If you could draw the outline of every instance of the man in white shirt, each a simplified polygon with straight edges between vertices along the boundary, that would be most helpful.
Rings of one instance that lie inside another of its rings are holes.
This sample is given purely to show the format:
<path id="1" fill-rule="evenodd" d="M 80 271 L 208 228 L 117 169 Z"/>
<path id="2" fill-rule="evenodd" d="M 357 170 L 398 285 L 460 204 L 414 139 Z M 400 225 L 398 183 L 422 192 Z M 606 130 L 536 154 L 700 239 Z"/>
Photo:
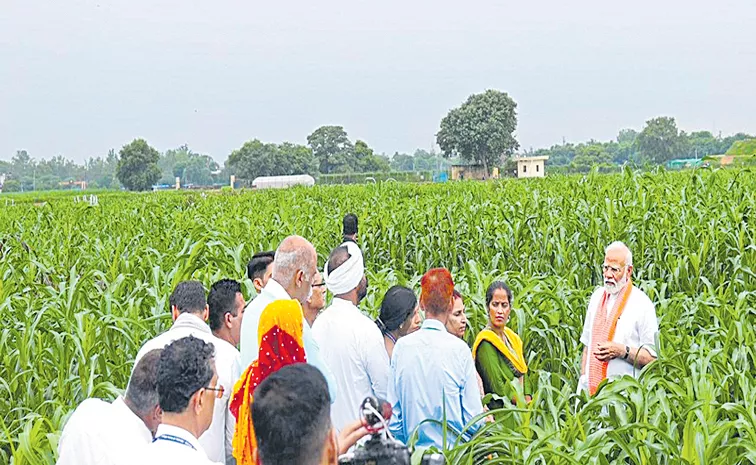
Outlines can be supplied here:
<path id="1" fill-rule="evenodd" d="M 213 284 L 208 294 L 207 301 L 209 312 L 209 325 L 214 336 L 227 342 L 234 347 L 238 347 L 240 342 L 241 334 L 241 327 L 243 319 L 243 315 L 246 304 L 241 288 L 241 284 L 235 280 L 227 279 L 223 279 Z"/>
<path id="2" fill-rule="evenodd" d="M 249 262 L 247 266 L 247 270 L 248 278 L 252 281 L 258 295 L 267 284 L 272 274 L 274 257 L 274 251 L 257 252 Z"/>
<path id="3" fill-rule="evenodd" d="M 162 465 L 207 465 L 216 463 L 208 457 L 199 438 L 207 431 L 214 419 L 215 401 L 223 397 L 224 389 L 215 370 L 214 355 L 216 351 L 212 343 L 206 343 L 201 339 L 190 336 L 175 341 L 166 346 L 161 355 L 158 365 L 157 388 L 163 413 L 162 424 L 158 427 L 153 443 L 146 448 L 143 460 L 149 464 Z"/>
<path id="4" fill-rule="evenodd" d="M 177 285 L 169 300 L 174 324 L 169 330 L 149 341 L 141 348 L 136 358 L 137 363 L 147 351 L 164 347 L 174 341 L 189 336 L 193 336 L 213 345 L 215 349 L 215 361 L 220 385 L 224 388 L 226 395 L 215 404 L 215 413 L 209 429 L 198 439 L 212 461 L 233 464 L 232 443 L 235 426 L 235 419 L 228 409 L 228 403 L 234 384 L 241 375 L 240 357 L 237 349 L 227 342 L 214 336 L 206 322 L 209 312 L 203 285 L 196 281 L 185 281 Z"/>
<path id="5" fill-rule="evenodd" d="M 654 305 L 643 291 L 633 286 L 631 279 L 633 269 L 632 254 L 628 247 L 622 242 L 614 242 L 606 249 L 603 267 L 604 286 L 596 290 L 591 297 L 580 342 L 584 343 L 578 392 L 584 390 L 593 395 L 602 380 L 628 375 L 637 377 L 643 367 L 656 359 L 655 342 L 658 326 Z"/>
<path id="6" fill-rule="evenodd" d="M 360 418 L 359 407 L 366 397 L 386 398 L 390 364 L 381 332 L 375 322 L 362 313 L 357 306 L 367 293 L 367 283 L 361 251 L 355 243 L 347 242 L 332 251 L 324 271 L 327 288 L 335 295 L 332 304 L 314 321 L 313 332 L 326 364 L 334 374 L 339 394 L 332 407 L 332 417 L 335 428 L 339 431 L 349 424 Z"/>
<path id="7" fill-rule="evenodd" d="M 97 399 L 87 399 L 78 406 L 65 425 L 58 444 L 58 465 L 106 465 L 127 463 L 135 450 L 143 448 L 150 444 L 161 419 L 161 411 L 158 405 L 158 395 L 156 385 L 158 361 L 162 350 L 155 350 L 145 355 L 132 372 L 125 395 L 110 403 Z"/>
<path id="8" fill-rule="evenodd" d="M 257 359 L 259 347 L 258 330 L 260 318 L 264 309 L 273 301 L 295 299 L 304 305 L 312 294 L 312 280 L 317 270 L 317 254 L 313 244 L 299 236 L 289 236 L 283 240 L 276 251 L 273 266 L 273 274 L 259 295 L 248 304 L 242 324 L 241 335 L 241 361 L 244 369 Z M 321 358 L 319 348 L 313 337 L 310 326 L 306 322 L 303 326 L 303 341 L 307 362 L 320 369 L 328 382 L 330 395 L 333 400 L 337 392 L 332 374 Z"/>

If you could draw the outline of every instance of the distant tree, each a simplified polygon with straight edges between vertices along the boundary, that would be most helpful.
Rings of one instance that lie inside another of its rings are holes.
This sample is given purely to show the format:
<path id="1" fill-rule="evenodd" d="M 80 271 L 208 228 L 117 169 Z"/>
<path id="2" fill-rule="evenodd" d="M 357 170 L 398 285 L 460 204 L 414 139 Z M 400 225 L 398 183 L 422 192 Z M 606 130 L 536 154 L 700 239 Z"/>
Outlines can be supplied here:
<path id="1" fill-rule="evenodd" d="M 242 179 L 252 180 L 260 176 L 307 174 L 315 174 L 317 170 L 317 163 L 308 147 L 289 143 L 276 144 L 264 143 L 256 139 L 246 142 L 243 146 L 232 153 L 226 162 L 226 167 L 229 173 L 233 174 Z"/>
<path id="2" fill-rule="evenodd" d="M 5 181 L 5 182 L 2 186 L 2 192 L 8 193 L 15 192 L 20 192 L 21 190 L 21 183 L 17 180 L 13 179 L 9 179 Z"/>
<path id="3" fill-rule="evenodd" d="M 636 146 L 646 160 L 658 164 L 662 164 L 681 155 L 685 154 L 685 136 L 680 134 L 676 125 L 675 119 L 670 117 L 657 117 L 646 122 L 646 125 L 636 139 Z"/>
<path id="4" fill-rule="evenodd" d="M 745 133 L 737 133 L 737 134 L 723 138 L 719 137 L 717 139 L 719 143 L 717 149 L 716 154 L 723 154 L 727 152 L 732 146 L 735 142 L 751 139 L 755 137 Z"/>
<path id="5" fill-rule="evenodd" d="M 489 174 L 493 166 L 519 149 L 519 144 L 513 135 L 517 124 L 516 108 L 518 104 L 506 93 L 494 90 L 488 90 L 483 93 L 470 96 L 460 107 L 453 109 L 442 119 L 437 137 L 437 142 L 446 157 L 459 156 L 465 160 L 482 164 Z"/>
<path id="6" fill-rule="evenodd" d="M 392 170 L 399 171 L 415 171 L 415 160 L 412 156 L 407 154 L 403 154 L 396 152 L 392 157 L 390 162 L 390 166 Z"/>
<path id="7" fill-rule="evenodd" d="M 610 165 L 613 160 L 603 144 L 595 143 L 596 142 L 586 145 L 582 144 L 578 146 L 577 154 L 572 161 L 571 164 L 572 169 L 577 172 L 589 172 L 593 166 L 603 166 Z"/>
<path id="8" fill-rule="evenodd" d="M 638 136 L 638 132 L 635 130 L 630 128 L 626 128 L 619 131 L 617 138 L 617 143 L 621 144 L 626 143 L 633 144 Z"/>
<path id="9" fill-rule="evenodd" d="M 160 178 L 161 174 L 158 164 L 160 156 L 157 150 L 148 145 L 146 141 L 142 139 L 135 139 L 120 150 L 116 173 L 118 179 L 125 188 L 134 191 L 142 191 L 150 189 Z"/>
<path id="10" fill-rule="evenodd" d="M 726 153 L 728 155 L 756 155 L 756 138 L 753 139 L 743 140 L 735 142 Z"/>
<path id="11" fill-rule="evenodd" d="M 382 172 L 390 170 L 390 163 L 388 158 L 375 154 L 373 150 L 363 141 L 357 140 L 354 146 L 355 172 Z"/>
<path id="12" fill-rule="evenodd" d="M 319 164 L 319 171 L 324 174 L 354 171 L 353 166 L 350 166 L 353 161 L 353 146 L 346 132 L 342 126 L 322 126 L 307 137 L 308 144 Z"/>

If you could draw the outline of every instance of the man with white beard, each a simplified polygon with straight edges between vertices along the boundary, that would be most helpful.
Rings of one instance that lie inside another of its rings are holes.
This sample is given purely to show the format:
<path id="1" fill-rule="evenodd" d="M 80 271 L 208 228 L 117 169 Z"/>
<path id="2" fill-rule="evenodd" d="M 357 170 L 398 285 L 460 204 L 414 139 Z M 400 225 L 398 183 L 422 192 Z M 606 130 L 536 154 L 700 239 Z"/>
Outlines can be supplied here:
<path id="1" fill-rule="evenodd" d="M 614 242 L 606 248 L 603 267 L 604 286 L 595 291 L 590 300 L 580 341 L 584 344 L 581 365 L 581 375 L 578 386 L 578 391 L 586 390 L 593 396 L 602 380 L 627 375 L 638 376 L 642 368 L 656 359 L 656 354 L 654 344 L 658 326 L 654 305 L 645 293 L 633 285 L 631 278 L 633 269 L 632 254 L 628 247 L 622 242 Z"/>

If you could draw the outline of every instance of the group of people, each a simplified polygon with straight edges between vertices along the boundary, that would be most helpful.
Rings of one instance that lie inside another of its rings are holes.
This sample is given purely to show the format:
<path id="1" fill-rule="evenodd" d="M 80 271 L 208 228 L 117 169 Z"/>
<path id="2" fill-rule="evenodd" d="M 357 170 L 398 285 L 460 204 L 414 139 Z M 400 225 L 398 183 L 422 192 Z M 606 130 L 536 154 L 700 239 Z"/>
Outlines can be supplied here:
<path id="1" fill-rule="evenodd" d="M 419 298 L 409 287 L 393 286 L 383 296 L 378 317 L 374 321 L 359 309 L 369 287 L 362 252 L 357 241 L 357 219 L 351 214 L 344 218 L 344 242 L 331 252 L 321 274 L 314 245 L 299 235 L 285 238 L 275 252 L 256 253 L 246 269 L 258 295 L 247 304 L 239 282 L 226 279 L 212 284 L 208 294 L 198 281 L 179 282 L 168 301 L 174 323 L 169 330 L 144 344 L 138 353 L 125 395 L 111 403 L 89 398 L 78 407 L 67 422 L 59 442 L 59 464 L 183 463 L 192 464 L 333 464 L 368 432 L 360 417 L 360 403 L 369 396 L 387 400 L 393 410 L 388 429 L 396 439 L 406 443 L 416 434 L 416 447 L 441 447 L 472 435 L 489 416 L 484 412 L 502 407 L 505 402 L 531 402 L 529 394 L 520 399 L 517 392 L 528 392 L 528 366 L 521 338 L 507 325 L 513 301 L 512 289 L 499 280 L 490 285 L 485 295 L 489 324 L 479 332 L 471 349 L 463 339 L 468 326 L 463 296 L 456 290 L 449 270 L 437 267 L 423 274 Z M 579 389 L 595 394 L 602 380 L 635 372 L 655 359 L 653 344 L 658 327 L 653 304 L 643 292 L 632 285 L 632 253 L 618 241 L 607 248 L 603 266 L 604 286 L 596 290 L 590 301 L 580 341 L 584 344 Z M 326 290 L 333 296 L 326 308 Z"/>

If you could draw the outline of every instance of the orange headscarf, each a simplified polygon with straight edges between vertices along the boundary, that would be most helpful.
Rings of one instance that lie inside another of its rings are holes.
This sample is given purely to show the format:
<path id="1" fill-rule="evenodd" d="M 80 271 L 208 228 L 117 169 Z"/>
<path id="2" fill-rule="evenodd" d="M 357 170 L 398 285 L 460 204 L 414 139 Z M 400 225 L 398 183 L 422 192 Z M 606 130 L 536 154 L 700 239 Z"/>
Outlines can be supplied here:
<path id="1" fill-rule="evenodd" d="M 258 329 L 259 348 L 258 357 L 245 371 L 241 378 L 235 384 L 229 407 L 231 412 L 236 418 L 236 427 L 233 440 L 233 453 L 238 465 L 254 465 L 254 454 L 256 447 L 256 442 L 251 413 L 254 389 L 269 375 L 287 365 L 307 362 L 303 344 L 303 315 L 300 303 L 295 300 L 279 300 L 271 303 L 262 312 Z"/>

